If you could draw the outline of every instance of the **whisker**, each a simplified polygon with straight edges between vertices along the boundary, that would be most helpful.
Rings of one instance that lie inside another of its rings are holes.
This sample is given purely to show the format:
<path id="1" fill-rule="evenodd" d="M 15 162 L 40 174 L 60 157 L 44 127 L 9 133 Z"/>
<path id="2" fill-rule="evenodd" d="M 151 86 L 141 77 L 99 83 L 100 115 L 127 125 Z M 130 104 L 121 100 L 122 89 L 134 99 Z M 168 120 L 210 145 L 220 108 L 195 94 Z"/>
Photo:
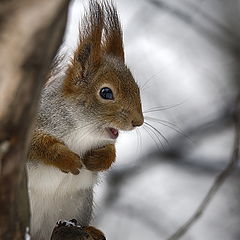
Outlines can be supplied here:
<path id="1" fill-rule="evenodd" d="M 151 77 L 150 79 L 149 79 L 146 81 L 145 82 L 142 86 L 139 87 L 141 91 L 142 92 L 143 92 L 148 88 L 147 84 L 148 85 L 152 79 Z"/>
<path id="2" fill-rule="evenodd" d="M 145 113 L 150 113 L 159 111 L 168 110 L 174 108 L 175 108 L 182 105 L 183 103 L 184 102 L 180 102 L 180 103 L 172 105 L 163 106 L 157 107 L 153 107 L 148 109 L 142 112 Z"/>
<path id="3" fill-rule="evenodd" d="M 142 137 L 140 129 L 138 129 L 138 130 L 140 137 L 140 146 L 142 150 Z"/>
<path id="4" fill-rule="evenodd" d="M 148 116 L 144 116 L 144 118 L 150 120 L 151 121 L 158 122 L 162 122 L 168 124 L 172 126 L 177 127 L 177 125 L 173 123 L 166 120 L 156 118 Z"/>
<path id="5" fill-rule="evenodd" d="M 139 147 L 139 137 L 137 129 L 135 129 L 135 131 L 137 138 L 137 150 Z"/>
<path id="6" fill-rule="evenodd" d="M 165 120 L 158 119 L 146 116 L 145 119 L 149 119 L 147 120 L 152 121 L 158 123 L 171 129 L 187 139 L 192 142 L 194 141 L 189 137 L 191 136 L 186 135 L 184 132 L 177 128 L 177 125 Z"/>
<path id="7" fill-rule="evenodd" d="M 142 144 L 141 137 L 141 133 L 139 129 L 138 128 L 134 129 L 136 130 L 137 138 L 137 150 L 139 147 L 140 152 L 141 150 Z"/>
<path id="8" fill-rule="evenodd" d="M 169 146 L 170 146 L 169 142 L 165 136 L 156 128 L 147 122 L 145 122 L 143 123 L 150 127 L 153 131 L 154 132 L 155 131 L 165 140 L 168 145 Z"/>
<path id="9" fill-rule="evenodd" d="M 155 74 L 151 76 L 142 84 L 144 85 L 139 85 L 139 88 L 142 92 L 146 90 L 146 87 L 149 83 L 157 74 Z"/>
<path id="10" fill-rule="evenodd" d="M 155 138 L 154 138 L 152 134 L 149 130 L 151 128 L 146 128 L 148 127 L 143 125 L 143 128 L 148 134 L 154 142 L 158 149 L 161 150 L 158 143 Z M 158 139 L 158 140 L 163 148 L 164 150 L 164 147 L 160 139 Z"/>

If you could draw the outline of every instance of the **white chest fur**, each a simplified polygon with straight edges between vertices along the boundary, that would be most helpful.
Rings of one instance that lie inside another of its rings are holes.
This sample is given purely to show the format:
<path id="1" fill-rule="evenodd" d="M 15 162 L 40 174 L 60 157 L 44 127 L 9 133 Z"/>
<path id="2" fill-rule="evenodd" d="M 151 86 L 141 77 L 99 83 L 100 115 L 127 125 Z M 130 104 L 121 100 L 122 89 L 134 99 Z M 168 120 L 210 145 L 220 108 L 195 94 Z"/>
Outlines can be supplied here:
<path id="1" fill-rule="evenodd" d="M 86 204 L 92 205 L 91 199 L 87 190 L 92 188 L 95 183 L 97 178 L 97 174 L 82 168 L 79 175 L 75 175 L 63 173 L 58 169 L 54 167 L 39 163 L 30 163 L 27 164 L 28 169 L 29 187 L 30 201 L 32 218 L 31 219 L 31 227 L 32 239 L 42 240 L 49 239 L 54 226 L 59 219 L 65 219 L 80 218 L 83 216 L 83 222 L 89 220 L 91 212 Z M 81 156 L 88 150 L 107 144 L 109 142 L 91 134 L 91 136 L 84 137 L 84 135 L 76 131 L 69 134 L 63 139 L 66 145 L 73 151 Z"/>
<path id="2" fill-rule="evenodd" d="M 35 234 L 37 240 L 43 239 L 49 240 L 51 232 L 54 226 L 59 219 L 70 219 L 75 218 L 79 219 L 81 215 L 88 220 L 91 217 L 85 215 L 91 214 L 85 211 L 86 198 L 88 198 L 87 194 L 84 190 L 91 188 L 96 181 L 97 175 L 87 170 L 82 169 L 79 175 L 66 174 L 53 167 L 40 164 L 36 165 L 28 164 L 29 189 L 31 212 L 32 216 L 31 219 L 31 232 L 34 238 Z M 91 202 L 87 204 L 92 204 Z"/>

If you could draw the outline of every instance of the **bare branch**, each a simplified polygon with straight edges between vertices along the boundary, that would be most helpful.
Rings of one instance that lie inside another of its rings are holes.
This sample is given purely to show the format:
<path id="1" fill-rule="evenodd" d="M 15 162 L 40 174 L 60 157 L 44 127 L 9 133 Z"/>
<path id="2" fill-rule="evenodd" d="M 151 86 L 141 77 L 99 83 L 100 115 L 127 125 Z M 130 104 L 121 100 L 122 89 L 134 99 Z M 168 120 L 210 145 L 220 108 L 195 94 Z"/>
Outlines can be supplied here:
<path id="1" fill-rule="evenodd" d="M 181 238 L 194 224 L 202 215 L 219 189 L 228 177 L 233 173 L 236 168 L 238 164 L 239 159 L 240 131 L 240 96 L 239 96 L 236 104 L 235 117 L 234 115 L 235 128 L 236 134 L 235 132 L 235 137 L 233 150 L 232 157 L 229 163 L 225 169 L 217 176 L 212 186 L 196 211 L 190 218 L 190 219 L 185 222 L 174 234 L 167 239 L 168 240 L 176 240 Z"/>

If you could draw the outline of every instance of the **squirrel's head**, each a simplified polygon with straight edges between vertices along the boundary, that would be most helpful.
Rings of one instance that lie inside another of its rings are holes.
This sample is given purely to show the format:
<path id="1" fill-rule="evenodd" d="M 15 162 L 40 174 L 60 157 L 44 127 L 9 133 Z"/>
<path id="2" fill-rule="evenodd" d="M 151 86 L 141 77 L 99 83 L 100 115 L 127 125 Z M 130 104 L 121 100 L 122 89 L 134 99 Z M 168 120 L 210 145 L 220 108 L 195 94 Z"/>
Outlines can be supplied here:
<path id="1" fill-rule="evenodd" d="M 80 40 L 71 63 L 67 71 L 64 81 L 63 94 L 76 108 L 81 107 L 81 111 L 84 111 L 87 122 L 96 127 L 97 130 L 108 132 L 108 137 L 115 139 L 118 135 L 118 130 L 129 130 L 142 125 L 144 121 L 141 104 L 139 89 L 130 71 L 126 66 L 124 60 L 124 53 L 121 28 L 116 10 L 113 5 L 106 1 L 100 4 L 95 1 L 90 1 L 90 11 L 83 20 L 84 26 L 80 32 Z"/>

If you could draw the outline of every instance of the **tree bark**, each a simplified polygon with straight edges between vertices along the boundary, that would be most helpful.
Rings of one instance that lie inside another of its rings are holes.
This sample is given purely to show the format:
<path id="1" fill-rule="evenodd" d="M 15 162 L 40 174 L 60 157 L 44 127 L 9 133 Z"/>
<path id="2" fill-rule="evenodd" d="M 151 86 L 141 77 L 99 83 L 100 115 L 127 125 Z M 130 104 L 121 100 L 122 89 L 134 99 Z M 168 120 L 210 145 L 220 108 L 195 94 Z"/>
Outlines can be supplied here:
<path id="1" fill-rule="evenodd" d="M 26 150 L 41 89 L 44 83 L 49 67 L 54 56 L 62 41 L 66 23 L 69 0 L 57 0 L 53 1 L 45 0 L 14 0 L 8 1 L 4 0 L 0 2 L 0 112 L 0 240 L 12 240 L 23 239 L 27 228 L 29 225 L 29 208 L 25 164 Z"/>

